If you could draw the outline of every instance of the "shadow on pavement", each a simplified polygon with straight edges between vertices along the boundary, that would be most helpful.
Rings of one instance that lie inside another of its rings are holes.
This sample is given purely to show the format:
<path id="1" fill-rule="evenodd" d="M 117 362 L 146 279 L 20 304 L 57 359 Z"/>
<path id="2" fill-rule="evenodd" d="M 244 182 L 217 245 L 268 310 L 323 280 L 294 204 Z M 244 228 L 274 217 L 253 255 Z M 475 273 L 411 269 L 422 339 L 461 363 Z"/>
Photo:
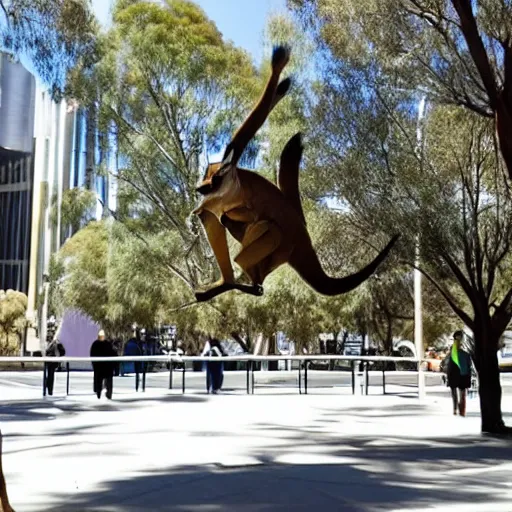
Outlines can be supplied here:
<path id="1" fill-rule="evenodd" d="M 166 403 L 199 403 L 208 400 L 208 396 L 188 395 L 169 395 L 153 396 L 141 394 L 136 397 L 128 397 L 114 394 L 114 400 L 108 401 L 104 396 L 99 400 L 93 400 L 85 402 L 73 401 L 73 397 L 49 397 L 45 399 L 33 400 L 0 401 L 0 423 L 16 421 L 32 421 L 53 420 L 57 417 L 71 416 L 88 411 L 95 411 L 116 412 L 126 404 L 138 404 L 142 406 L 153 402 Z"/>
<path id="2" fill-rule="evenodd" d="M 262 445 L 247 448 L 242 455 L 250 461 L 234 466 L 218 464 L 195 466 L 176 466 L 152 472 L 148 471 L 133 478 L 113 478 L 102 483 L 98 491 L 55 495 L 54 512 L 73 510 L 110 512 L 161 511 L 264 511 L 307 510 L 365 512 L 417 509 L 439 506 L 444 511 L 457 504 L 462 511 L 481 504 L 484 511 L 488 503 L 505 507 L 510 503 L 510 469 L 499 464 L 508 464 L 512 459 L 512 443 L 508 440 L 493 439 L 477 435 L 452 438 L 434 431 L 428 438 L 416 438 L 403 435 L 375 437 L 316 431 L 319 426 L 343 420 L 346 410 L 321 409 L 311 424 L 303 426 L 285 426 L 270 422 L 255 424 L 243 431 L 215 433 L 206 430 L 189 433 L 193 437 L 221 437 L 220 442 L 236 442 L 241 437 L 261 436 L 261 431 L 283 431 L 279 445 L 265 441 Z M 348 412 L 354 415 L 388 418 L 388 414 L 380 414 L 370 408 L 360 407 Z M 423 405 L 406 405 L 409 417 L 421 414 Z M 398 407 L 397 414 L 407 414 Z"/>
<path id="3" fill-rule="evenodd" d="M 400 510 L 415 506 L 423 509 L 435 505 L 449 508 L 451 504 L 467 504 L 469 511 L 472 504 L 487 504 L 491 498 L 493 504 L 507 503 L 508 479 L 498 472 L 494 472 L 495 479 L 491 481 L 482 473 L 472 477 L 475 485 L 469 485 L 460 470 L 481 468 L 486 465 L 509 461 L 512 455 L 512 447 L 500 442 L 485 442 L 480 438 L 450 440 L 431 438 L 429 447 L 401 442 L 396 446 L 376 447 L 371 445 L 376 439 L 340 438 L 327 444 L 311 438 L 307 432 L 303 442 L 316 446 L 315 456 L 322 456 L 327 448 L 337 445 L 339 462 L 311 464 L 307 463 L 278 463 L 280 455 L 297 453 L 297 438 L 286 447 L 266 449 L 256 455 L 255 465 L 235 468 L 215 465 L 196 467 L 177 467 L 160 472 L 149 473 L 127 480 L 114 479 L 104 482 L 100 491 L 69 496 L 63 494 L 55 497 L 58 504 L 51 509 L 55 512 L 74 510 L 87 511 L 147 511 L 151 510 L 198 511 L 220 510 L 227 511 L 315 510 L 356 512 L 380 510 Z M 411 462 L 418 464 L 414 471 L 407 471 Z M 493 489 L 492 498 L 488 492 Z"/>

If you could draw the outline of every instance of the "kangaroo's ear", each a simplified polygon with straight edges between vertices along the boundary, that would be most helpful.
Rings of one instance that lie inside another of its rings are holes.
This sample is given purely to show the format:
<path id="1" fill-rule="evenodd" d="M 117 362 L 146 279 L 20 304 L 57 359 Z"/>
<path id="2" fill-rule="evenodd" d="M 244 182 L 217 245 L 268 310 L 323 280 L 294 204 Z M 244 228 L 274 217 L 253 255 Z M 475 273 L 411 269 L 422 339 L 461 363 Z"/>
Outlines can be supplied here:
<path id="1" fill-rule="evenodd" d="M 234 154 L 234 149 L 232 149 L 229 153 L 224 159 L 221 164 L 220 168 L 217 174 L 221 176 L 226 173 L 229 168 L 230 167 L 233 160 Z"/>

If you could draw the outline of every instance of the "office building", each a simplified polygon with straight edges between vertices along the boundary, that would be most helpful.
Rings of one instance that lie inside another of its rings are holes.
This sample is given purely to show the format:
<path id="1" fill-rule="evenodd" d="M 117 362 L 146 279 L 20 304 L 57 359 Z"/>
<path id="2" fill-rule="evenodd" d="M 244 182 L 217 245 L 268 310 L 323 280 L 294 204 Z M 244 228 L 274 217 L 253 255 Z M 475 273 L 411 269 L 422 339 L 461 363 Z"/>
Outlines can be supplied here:
<path id="1" fill-rule="evenodd" d="M 0 54 L 0 289 L 14 289 L 26 293 L 28 297 L 27 319 L 39 329 L 29 329 L 27 351 L 39 350 L 38 344 L 46 331 L 46 314 L 47 278 L 51 255 L 55 253 L 72 233 L 69 227 L 61 224 L 61 200 L 66 190 L 76 187 L 86 187 L 97 192 L 98 202 L 94 213 L 97 218 L 102 218 L 102 204 L 115 209 L 115 184 L 112 179 L 94 175 L 93 169 L 86 169 L 86 117 L 84 111 L 75 103 L 64 100 L 57 102 L 53 101 L 46 87 L 38 83 L 30 72 L 19 63 L 12 63 L 8 55 Z M 97 136 L 93 142 L 97 147 Z"/>

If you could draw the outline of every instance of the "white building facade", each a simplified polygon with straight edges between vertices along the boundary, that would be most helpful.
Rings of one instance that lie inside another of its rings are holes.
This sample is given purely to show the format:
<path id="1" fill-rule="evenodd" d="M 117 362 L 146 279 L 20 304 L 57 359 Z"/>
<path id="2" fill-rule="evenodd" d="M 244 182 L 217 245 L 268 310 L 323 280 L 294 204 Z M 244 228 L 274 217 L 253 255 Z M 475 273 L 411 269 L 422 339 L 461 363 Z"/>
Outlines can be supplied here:
<path id="1" fill-rule="evenodd" d="M 76 103 L 63 100 L 57 103 L 53 101 L 46 87 L 41 84 L 19 63 L 12 62 L 8 56 L 0 53 L 0 289 L 16 289 L 28 295 L 27 317 L 30 323 L 24 352 L 34 352 L 42 349 L 46 340 L 46 327 L 49 267 L 51 258 L 71 234 L 69 227 L 62 225 L 61 208 L 63 194 L 69 189 L 86 186 L 97 193 L 97 204 L 93 214 L 100 220 L 104 207 L 114 210 L 116 206 L 116 184 L 114 178 L 94 175 L 94 169 L 86 170 L 86 115 Z M 115 162 L 106 160 L 105 165 L 111 171 Z M 92 161 L 97 162 L 97 150 Z M 97 149 L 97 135 L 93 141 Z"/>

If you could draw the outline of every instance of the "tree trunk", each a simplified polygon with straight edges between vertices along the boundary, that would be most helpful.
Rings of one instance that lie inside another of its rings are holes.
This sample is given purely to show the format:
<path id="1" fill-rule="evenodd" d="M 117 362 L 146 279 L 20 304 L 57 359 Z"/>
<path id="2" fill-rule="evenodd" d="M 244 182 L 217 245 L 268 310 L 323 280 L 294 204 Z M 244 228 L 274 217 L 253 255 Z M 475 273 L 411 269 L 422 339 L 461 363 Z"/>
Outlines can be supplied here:
<path id="1" fill-rule="evenodd" d="M 479 329 L 479 332 L 474 332 L 475 352 L 474 357 L 479 379 L 479 390 L 482 432 L 487 433 L 504 433 L 506 429 L 502 418 L 501 403 L 502 392 L 501 388 L 499 367 L 497 354 L 498 340 L 488 329 Z"/>
<path id="2" fill-rule="evenodd" d="M 274 332 L 269 338 L 269 355 L 273 355 L 277 354 L 277 336 Z M 269 361 L 268 363 L 268 367 L 269 371 L 277 371 L 278 369 L 278 361 Z"/>
<path id="3" fill-rule="evenodd" d="M 234 331 L 231 334 L 231 336 L 240 346 L 245 353 L 250 353 L 250 349 L 249 344 L 244 341 L 242 337 L 238 332 Z"/>
<path id="4" fill-rule="evenodd" d="M 500 97 L 498 103 L 496 114 L 496 125 L 500 148 L 500 150 L 508 171 L 510 180 L 512 180 L 512 142 L 510 137 L 512 126 L 512 106 L 510 106 L 504 97 Z"/>
<path id="5" fill-rule="evenodd" d="M 94 104 L 91 104 L 86 111 L 86 153 L 85 186 L 87 190 L 95 191 L 95 172 L 96 164 L 95 166 L 96 158 L 96 133 L 97 129 L 96 118 L 96 109 Z"/>

